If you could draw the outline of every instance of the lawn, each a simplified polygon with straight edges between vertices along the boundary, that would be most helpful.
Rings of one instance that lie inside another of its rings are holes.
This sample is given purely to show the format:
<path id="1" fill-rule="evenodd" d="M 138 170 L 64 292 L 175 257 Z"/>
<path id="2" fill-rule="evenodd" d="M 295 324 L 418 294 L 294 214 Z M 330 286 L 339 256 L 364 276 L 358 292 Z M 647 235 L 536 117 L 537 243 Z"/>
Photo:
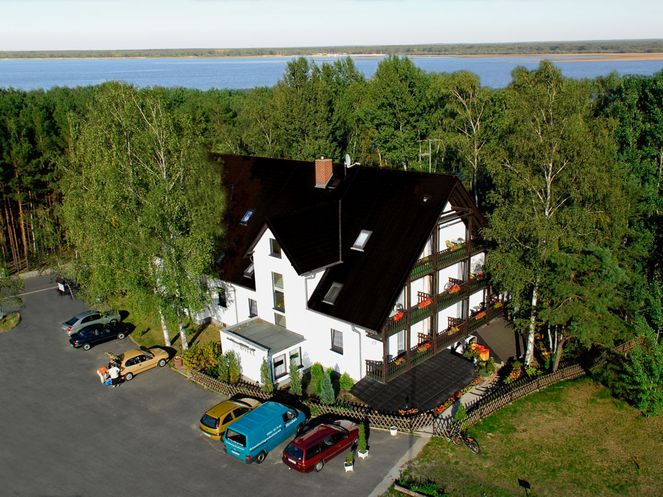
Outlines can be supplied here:
<path id="1" fill-rule="evenodd" d="M 660 496 L 663 483 L 663 463 L 660 458 L 663 441 L 663 417 L 645 418 L 635 409 L 611 397 L 606 388 L 586 378 L 557 385 L 523 399 L 503 409 L 471 428 L 470 432 L 481 443 L 482 453 L 478 457 L 463 447 L 456 447 L 441 439 L 434 438 L 404 472 L 422 479 L 432 479 L 451 496 L 524 496 L 525 492 L 518 484 L 519 479 L 527 481 L 532 486 L 529 495 L 533 497 L 558 496 L 589 497 Z M 387 495 L 401 495 L 392 490 Z"/>

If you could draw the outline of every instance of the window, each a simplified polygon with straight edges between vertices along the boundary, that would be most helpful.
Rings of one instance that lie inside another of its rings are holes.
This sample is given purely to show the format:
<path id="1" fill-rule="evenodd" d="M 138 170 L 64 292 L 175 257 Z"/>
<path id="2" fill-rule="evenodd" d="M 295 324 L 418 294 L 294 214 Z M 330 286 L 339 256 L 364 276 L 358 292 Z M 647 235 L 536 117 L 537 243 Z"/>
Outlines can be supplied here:
<path id="1" fill-rule="evenodd" d="M 240 446 L 245 447 L 246 445 L 246 439 L 245 435 L 228 428 L 225 435 L 227 439 L 232 441 Z"/>
<path id="2" fill-rule="evenodd" d="M 397 346 L 398 352 L 399 354 L 405 351 L 405 331 L 402 331 L 397 334 Z"/>
<path id="3" fill-rule="evenodd" d="M 298 368 L 302 368 L 301 352 L 301 348 L 296 348 L 298 349 L 291 350 L 289 353 L 289 364 L 293 362 L 294 360 L 294 365 Z"/>
<path id="4" fill-rule="evenodd" d="M 283 281 L 283 276 L 278 273 L 272 273 L 273 287 L 274 309 L 285 312 L 285 303 Z"/>
<path id="5" fill-rule="evenodd" d="M 371 235 L 372 231 L 365 230 L 361 230 L 351 249 L 361 251 L 363 251 L 365 246 Z"/>
<path id="6" fill-rule="evenodd" d="M 243 225 L 247 225 L 249 221 L 254 213 L 254 210 L 252 209 L 248 209 L 245 213 L 241 219 L 240 224 Z"/>
<path id="7" fill-rule="evenodd" d="M 246 407 L 240 407 L 242 408 L 237 408 L 233 413 L 234 418 L 238 418 L 247 413 L 250 409 Z"/>
<path id="8" fill-rule="evenodd" d="M 249 298 L 248 301 L 249 313 L 249 317 L 256 317 L 258 314 L 258 308 L 257 301 Z"/>
<path id="9" fill-rule="evenodd" d="M 226 291 L 224 288 L 219 288 L 217 289 L 218 293 L 218 305 L 224 308 L 228 307 L 227 306 L 227 302 Z"/>
<path id="10" fill-rule="evenodd" d="M 338 353 L 343 354 L 343 332 L 333 329 L 331 331 L 331 350 Z"/>
<path id="11" fill-rule="evenodd" d="M 335 302 L 343 286 L 342 283 L 334 282 L 329 289 L 323 298 L 323 302 L 329 304 L 333 305 Z"/>
<path id="12" fill-rule="evenodd" d="M 244 271 L 243 275 L 247 278 L 252 278 L 254 274 L 254 265 L 255 264 L 251 263 L 250 264 Z"/>
<path id="13" fill-rule="evenodd" d="M 283 315 L 278 313 L 274 313 L 274 321 L 276 325 L 281 326 L 285 328 L 286 326 L 286 317 Z"/>
<path id="14" fill-rule="evenodd" d="M 276 356 L 273 360 L 273 369 L 275 378 L 280 378 L 286 374 L 285 354 L 280 354 L 282 355 Z"/>
<path id="15" fill-rule="evenodd" d="M 223 425 L 230 423 L 233 421 L 232 413 L 228 413 L 225 417 L 222 422 Z"/>
<path id="16" fill-rule="evenodd" d="M 281 258 L 281 249 L 280 245 L 277 240 L 273 239 L 270 238 L 270 255 L 274 257 Z"/>

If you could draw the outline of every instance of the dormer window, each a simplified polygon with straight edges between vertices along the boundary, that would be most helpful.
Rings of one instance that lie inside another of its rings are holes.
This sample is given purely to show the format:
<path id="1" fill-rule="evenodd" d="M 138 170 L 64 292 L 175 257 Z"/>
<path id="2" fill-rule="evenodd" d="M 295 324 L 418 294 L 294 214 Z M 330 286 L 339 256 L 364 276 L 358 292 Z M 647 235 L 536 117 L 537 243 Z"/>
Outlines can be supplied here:
<path id="1" fill-rule="evenodd" d="M 249 221 L 254 213 L 254 209 L 248 209 L 241 218 L 240 225 L 247 225 Z"/>
<path id="2" fill-rule="evenodd" d="M 351 248 L 354 250 L 363 251 L 365 246 L 369 239 L 372 233 L 372 231 L 365 230 L 361 230 L 361 231 Z"/>
<path id="3" fill-rule="evenodd" d="M 342 283 L 334 282 L 329 289 L 323 298 L 323 302 L 331 305 L 335 305 L 334 304 L 343 286 Z"/>
<path id="4" fill-rule="evenodd" d="M 281 258 L 281 247 L 277 240 L 270 238 L 270 254 L 272 257 Z"/>
<path id="5" fill-rule="evenodd" d="M 252 278 L 254 274 L 254 265 L 252 262 L 244 271 L 243 275 L 247 278 Z"/>

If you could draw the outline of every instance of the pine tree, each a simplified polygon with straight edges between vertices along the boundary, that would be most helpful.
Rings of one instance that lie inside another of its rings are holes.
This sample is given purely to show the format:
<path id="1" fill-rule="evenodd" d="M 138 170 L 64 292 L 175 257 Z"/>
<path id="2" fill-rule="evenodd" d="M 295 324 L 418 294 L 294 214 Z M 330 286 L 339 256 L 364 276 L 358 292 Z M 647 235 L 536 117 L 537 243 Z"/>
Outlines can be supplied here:
<path id="1" fill-rule="evenodd" d="M 274 390 L 274 385 L 271 378 L 271 374 L 269 366 L 266 360 L 263 359 L 260 370 L 261 384 L 261 390 L 265 393 L 272 394 Z"/>
<path id="2" fill-rule="evenodd" d="M 229 382 L 229 363 L 227 354 L 221 354 L 218 358 L 217 372 L 217 376 L 219 380 L 226 383 Z"/>
<path id="3" fill-rule="evenodd" d="M 322 379 L 320 383 L 320 399 L 322 403 L 329 404 L 333 404 L 335 401 L 335 395 L 333 387 L 331 380 L 331 376 L 328 370 L 324 372 Z"/>
<path id="4" fill-rule="evenodd" d="M 302 381 L 301 374 L 299 370 L 298 364 L 295 359 L 291 359 L 290 364 L 290 370 L 289 375 L 290 383 L 289 392 L 294 395 L 301 396 L 302 394 Z"/>
<path id="5" fill-rule="evenodd" d="M 228 362 L 229 382 L 232 384 L 236 384 L 239 382 L 241 375 L 241 371 L 238 359 L 235 353 L 231 351 L 227 352 Z"/>

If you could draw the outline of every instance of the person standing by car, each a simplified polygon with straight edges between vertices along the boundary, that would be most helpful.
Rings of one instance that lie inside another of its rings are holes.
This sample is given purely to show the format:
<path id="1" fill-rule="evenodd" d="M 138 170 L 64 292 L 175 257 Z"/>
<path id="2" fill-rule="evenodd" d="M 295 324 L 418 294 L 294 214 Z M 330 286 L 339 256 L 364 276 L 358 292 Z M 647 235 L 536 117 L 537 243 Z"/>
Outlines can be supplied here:
<path id="1" fill-rule="evenodd" d="M 111 364 L 108 370 L 108 373 L 110 377 L 112 386 L 113 388 L 117 387 L 119 383 L 120 371 L 120 370 L 117 365 L 113 363 L 114 364 Z"/>

